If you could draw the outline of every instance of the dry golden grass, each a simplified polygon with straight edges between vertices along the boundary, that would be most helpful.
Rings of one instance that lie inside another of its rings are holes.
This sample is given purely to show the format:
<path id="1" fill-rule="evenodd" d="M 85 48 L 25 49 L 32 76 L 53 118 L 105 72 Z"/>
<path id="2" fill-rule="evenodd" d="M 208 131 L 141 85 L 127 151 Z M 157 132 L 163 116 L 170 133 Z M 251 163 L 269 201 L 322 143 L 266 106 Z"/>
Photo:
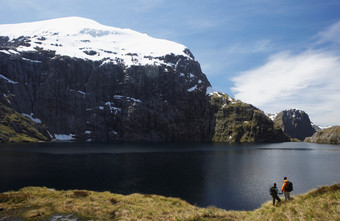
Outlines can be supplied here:
<path id="1" fill-rule="evenodd" d="M 292 201 L 287 202 L 283 201 L 276 207 L 272 206 L 271 202 L 268 202 L 262 205 L 262 207 L 250 213 L 246 220 L 311 220 L 315 221 L 320 220 L 320 221 L 327 220 L 340 221 L 340 184 L 336 184 L 331 186 L 324 186 L 317 189 L 304 194 L 299 195 L 294 197 Z"/>
<path id="2" fill-rule="evenodd" d="M 30 187 L 24 188 L 16 192 L 9 192 L 0 194 L 0 207 L 4 209 L 0 213 L 0 218 L 6 217 L 10 219 L 35 220 L 48 220 L 54 216 L 59 216 L 76 218 L 80 220 L 190 220 L 288 220 L 340 220 L 340 184 L 336 184 L 332 186 L 322 187 L 305 194 L 297 196 L 291 202 L 282 202 L 278 207 L 273 207 L 270 202 L 264 203 L 261 208 L 253 211 L 227 211 L 213 207 L 201 208 L 192 205 L 178 198 L 165 197 L 154 195 L 132 194 L 127 196 L 105 192 L 97 192 L 82 190 L 58 191 L 51 189 L 39 187 Z"/>

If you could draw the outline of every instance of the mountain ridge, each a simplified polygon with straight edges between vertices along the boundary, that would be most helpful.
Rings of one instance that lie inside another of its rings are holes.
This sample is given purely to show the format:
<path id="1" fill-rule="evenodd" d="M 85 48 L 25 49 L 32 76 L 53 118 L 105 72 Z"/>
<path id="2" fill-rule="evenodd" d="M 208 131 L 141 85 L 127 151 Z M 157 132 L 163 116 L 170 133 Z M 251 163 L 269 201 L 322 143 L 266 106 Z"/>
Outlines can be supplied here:
<path id="1" fill-rule="evenodd" d="M 18 43 L 21 45 L 15 49 L 19 52 L 24 52 L 38 50 L 49 50 L 54 51 L 57 55 L 74 57 L 96 61 L 119 63 L 123 61 L 124 65 L 156 65 L 167 64 L 158 58 L 170 54 L 180 55 L 189 58 L 191 54 L 185 46 L 168 40 L 153 38 L 147 35 L 128 29 L 123 29 L 102 25 L 95 21 L 89 19 L 78 17 L 67 17 L 35 22 L 23 23 L 8 25 L 0 25 L 0 34 L 8 37 L 6 45 Z"/>
<path id="2" fill-rule="evenodd" d="M 210 82 L 202 71 L 199 63 L 185 46 L 167 41 L 155 41 L 177 46 L 174 50 L 169 48 L 159 49 L 159 44 L 154 45 L 155 49 L 148 49 L 148 56 L 128 41 L 132 38 L 119 38 L 124 44 L 132 46 L 128 49 L 119 46 L 116 53 L 111 47 L 118 42 L 113 43 L 112 38 L 120 35 L 92 36 L 91 33 L 81 33 L 81 37 L 72 38 L 72 35 L 41 31 L 44 36 L 20 34 L 0 37 L 0 94 L 9 98 L 12 108 L 16 111 L 41 120 L 54 135 L 72 137 L 77 141 L 136 141 L 169 142 L 194 141 L 205 142 L 272 142 L 288 141 L 283 133 L 275 129 L 273 124 L 263 113 L 253 106 L 240 102 L 236 102 L 227 95 L 220 93 L 213 93 Z M 82 53 L 80 57 L 59 53 L 59 49 L 71 42 L 76 41 L 69 47 L 74 51 Z M 132 37 L 133 42 L 140 41 L 139 45 L 143 44 L 145 39 L 155 39 L 139 33 L 139 38 Z M 104 42 L 104 47 L 94 49 L 96 40 L 104 37 L 110 36 Z M 97 55 L 99 49 L 112 56 L 104 59 Z M 88 44 L 92 47 L 78 48 L 81 44 Z M 86 24 L 73 31 L 77 34 Z M 36 33 L 39 28 L 35 28 L 31 33 Z M 53 45 L 48 41 L 50 37 L 53 41 Z M 98 23 L 89 22 L 96 27 Z M 8 28 L 2 25 L 0 30 Z M 41 21 L 33 24 L 40 25 Z"/>

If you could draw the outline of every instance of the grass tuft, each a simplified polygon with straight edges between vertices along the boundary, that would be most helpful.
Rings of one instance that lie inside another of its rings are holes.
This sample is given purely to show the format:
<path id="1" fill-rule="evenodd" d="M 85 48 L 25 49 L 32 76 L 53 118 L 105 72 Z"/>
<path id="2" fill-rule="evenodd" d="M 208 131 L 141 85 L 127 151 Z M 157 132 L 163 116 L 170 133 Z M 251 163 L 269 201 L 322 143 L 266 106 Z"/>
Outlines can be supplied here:
<path id="1" fill-rule="evenodd" d="M 110 202 L 113 204 L 117 204 L 119 201 L 115 198 L 114 197 L 110 199 Z"/>
<path id="2" fill-rule="evenodd" d="M 88 196 L 91 194 L 87 191 L 74 191 L 74 194 L 73 194 L 75 198 L 83 198 Z"/>

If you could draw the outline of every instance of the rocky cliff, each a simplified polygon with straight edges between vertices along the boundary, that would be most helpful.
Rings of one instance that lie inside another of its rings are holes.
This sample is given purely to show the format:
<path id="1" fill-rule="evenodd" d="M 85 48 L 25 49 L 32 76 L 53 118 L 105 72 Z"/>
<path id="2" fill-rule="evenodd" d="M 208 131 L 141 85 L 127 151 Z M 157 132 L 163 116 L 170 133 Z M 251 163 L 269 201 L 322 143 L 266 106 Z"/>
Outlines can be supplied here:
<path id="1" fill-rule="evenodd" d="M 252 106 L 239 102 L 230 102 L 227 95 L 210 93 L 211 86 L 191 52 L 182 45 L 164 40 L 157 39 L 129 30 L 104 26 L 90 20 L 81 18 L 65 18 L 40 22 L 12 25 L 0 25 L 0 71 L 0 94 L 9 99 L 13 110 L 28 115 L 46 125 L 54 136 L 67 135 L 78 141 L 142 141 L 165 142 L 198 141 L 245 142 L 272 142 L 285 141 L 286 137 L 274 128 L 273 124 L 263 113 Z"/>
<path id="2" fill-rule="evenodd" d="M 212 141 L 217 142 L 266 142 L 289 141 L 289 137 L 279 128 L 275 128 L 273 122 L 260 110 L 251 105 L 232 98 L 225 94 L 217 92 L 214 92 L 210 98 L 210 108 L 213 114 L 213 121 L 214 127 Z"/>
<path id="3" fill-rule="evenodd" d="M 273 120 L 276 127 L 280 128 L 288 135 L 292 138 L 296 138 L 302 141 L 307 137 L 313 135 L 316 131 L 313 127 L 308 115 L 304 111 L 295 109 L 291 109 L 289 110 L 285 110 L 279 113 Z"/>
<path id="4" fill-rule="evenodd" d="M 340 126 L 335 126 L 321 130 L 317 132 L 312 136 L 310 137 L 308 137 L 303 141 L 308 142 L 318 143 L 329 144 L 340 144 Z"/>

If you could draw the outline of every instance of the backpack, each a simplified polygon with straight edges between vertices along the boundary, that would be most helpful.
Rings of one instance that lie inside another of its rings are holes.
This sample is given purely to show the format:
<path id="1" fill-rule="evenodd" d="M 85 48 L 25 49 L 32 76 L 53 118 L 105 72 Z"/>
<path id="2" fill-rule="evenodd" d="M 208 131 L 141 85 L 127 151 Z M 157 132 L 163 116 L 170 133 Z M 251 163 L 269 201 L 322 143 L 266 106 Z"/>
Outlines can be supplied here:
<path id="1" fill-rule="evenodd" d="M 275 195 L 276 194 L 274 185 L 273 188 L 272 186 L 269 190 L 269 194 L 271 195 Z"/>
<path id="2" fill-rule="evenodd" d="M 289 181 L 288 182 L 287 180 L 286 185 L 285 191 L 289 192 L 293 191 L 293 183 Z"/>

